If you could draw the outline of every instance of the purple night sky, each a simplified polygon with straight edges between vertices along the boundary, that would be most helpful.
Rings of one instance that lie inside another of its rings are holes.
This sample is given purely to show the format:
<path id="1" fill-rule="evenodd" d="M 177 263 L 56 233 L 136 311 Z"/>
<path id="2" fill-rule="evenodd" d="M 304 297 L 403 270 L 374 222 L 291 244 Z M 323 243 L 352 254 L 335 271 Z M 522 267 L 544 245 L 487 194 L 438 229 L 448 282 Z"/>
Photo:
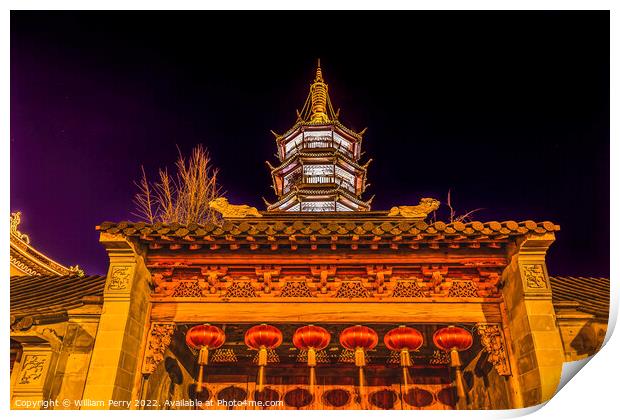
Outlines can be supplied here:
<path id="1" fill-rule="evenodd" d="M 375 194 L 374 211 L 400 204 L 415 204 L 423 195 L 445 200 L 449 188 L 458 213 L 481 207 L 476 220 L 550 220 L 562 226 L 547 260 L 551 275 L 609 276 L 609 12 L 39 12 L 11 12 L 11 211 L 22 210 L 22 228 L 36 248 L 65 265 L 79 264 L 90 274 L 105 274 L 108 263 L 94 226 L 104 221 L 134 220 L 132 199 L 141 164 L 151 173 L 175 161 L 177 144 L 185 154 L 198 142 L 207 146 L 221 172 L 221 181 L 232 203 L 245 203 L 264 209 L 261 196 L 274 201 L 266 159 L 274 163 L 275 144 L 269 130 L 284 132 L 295 122 L 295 109 L 302 107 L 319 56 L 334 106 L 341 109 L 341 121 L 356 131 L 369 126 L 364 141 L 365 158 L 371 158 L 368 198 Z"/>

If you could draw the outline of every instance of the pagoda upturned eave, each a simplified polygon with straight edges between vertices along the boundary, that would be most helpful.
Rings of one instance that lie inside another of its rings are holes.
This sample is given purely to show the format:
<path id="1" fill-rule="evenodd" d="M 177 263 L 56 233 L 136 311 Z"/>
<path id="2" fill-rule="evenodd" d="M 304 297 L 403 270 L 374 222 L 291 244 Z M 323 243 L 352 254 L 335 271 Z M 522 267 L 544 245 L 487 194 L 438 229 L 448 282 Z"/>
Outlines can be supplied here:
<path id="1" fill-rule="evenodd" d="M 327 123 L 323 122 L 319 123 L 314 123 L 307 121 L 298 120 L 289 130 L 282 134 L 275 133 L 275 139 L 277 144 L 279 144 L 302 132 L 303 129 L 307 128 L 319 130 L 322 129 L 328 129 L 332 127 L 339 129 L 342 134 L 349 136 L 351 141 L 361 142 L 363 139 L 363 135 L 365 128 L 362 132 L 358 133 L 342 124 L 339 120 L 334 120 Z"/>
<path id="2" fill-rule="evenodd" d="M 267 161 L 267 163 L 272 173 L 280 172 L 296 161 L 303 163 L 303 159 L 317 159 L 324 158 L 322 159 L 335 158 L 349 166 L 354 170 L 361 172 L 365 172 L 372 160 L 370 158 L 365 164 L 361 164 L 351 159 L 347 156 L 338 151 L 332 152 L 310 151 L 301 151 L 296 154 L 291 156 L 276 166 L 271 165 L 271 163 Z M 282 175 L 286 174 L 284 171 Z"/>
<path id="3" fill-rule="evenodd" d="M 320 201 L 323 199 L 330 201 L 339 202 L 341 199 L 347 203 L 346 207 L 350 207 L 352 212 L 361 211 L 369 211 L 371 199 L 367 202 L 361 200 L 354 194 L 346 189 L 336 186 L 334 189 L 335 183 L 327 184 L 322 184 L 322 188 L 309 183 L 301 186 L 297 189 L 289 191 L 282 195 L 280 199 L 274 203 L 267 206 L 267 211 L 277 211 L 279 210 L 286 211 L 294 206 L 304 202 Z M 314 212 L 312 214 L 320 214 L 326 211 Z M 287 205 L 290 201 L 292 205 Z M 286 209 L 281 208 L 285 205 Z"/>

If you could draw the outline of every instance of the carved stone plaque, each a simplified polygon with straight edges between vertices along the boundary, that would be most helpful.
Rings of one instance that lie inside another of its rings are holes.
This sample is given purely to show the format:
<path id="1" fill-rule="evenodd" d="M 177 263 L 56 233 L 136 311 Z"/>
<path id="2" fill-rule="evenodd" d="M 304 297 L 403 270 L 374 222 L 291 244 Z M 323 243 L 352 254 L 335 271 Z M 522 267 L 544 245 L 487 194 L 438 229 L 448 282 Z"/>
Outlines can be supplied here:
<path id="1" fill-rule="evenodd" d="M 524 277 L 526 281 L 527 287 L 534 289 L 542 289 L 548 287 L 543 267 L 541 264 L 523 264 L 523 271 Z"/>
<path id="2" fill-rule="evenodd" d="M 129 266 L 113 266 L 111 269 L 111 274 L 110 279 L 108 285 L 108 290 L 123 290 L 127 289 L 131 276 L 132 272 L 132 268 Z"/>

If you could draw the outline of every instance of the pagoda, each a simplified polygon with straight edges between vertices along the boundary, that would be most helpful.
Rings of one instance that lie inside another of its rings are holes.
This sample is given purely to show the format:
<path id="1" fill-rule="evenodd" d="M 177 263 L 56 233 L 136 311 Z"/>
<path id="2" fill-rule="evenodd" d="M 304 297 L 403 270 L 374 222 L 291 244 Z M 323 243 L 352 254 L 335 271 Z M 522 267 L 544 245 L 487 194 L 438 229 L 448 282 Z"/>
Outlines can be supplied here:
<path id="1" fill-rule="evenodd" d="M 366 180 L 367 167 L 371 160 L 360 164 L 363 131 L 358 133 L 346 127 L 338 121 L 339 113 L 334 111 L 329 95 L 328 86 L 324 81 L 319 61 L 314 79 L 301 112 L 297 111 L 297 120 L 294 126 L 281 136 L 275 133 L 279 163 L 276 167 L 268 162 L 273 180 L 273 187 L 278 199 L 274 204 L 267 203 L 268 211 L 326 212 L 369 211 L 371 200 L 365 202 L 361 197 L 367 187 Z"/>

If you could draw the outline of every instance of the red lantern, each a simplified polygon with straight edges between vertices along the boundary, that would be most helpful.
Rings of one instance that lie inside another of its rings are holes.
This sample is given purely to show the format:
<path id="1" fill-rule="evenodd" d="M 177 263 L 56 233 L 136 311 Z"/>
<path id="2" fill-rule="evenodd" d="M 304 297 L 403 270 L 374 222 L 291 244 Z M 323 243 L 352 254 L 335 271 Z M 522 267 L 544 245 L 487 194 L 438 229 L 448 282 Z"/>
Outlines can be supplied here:
<path id="1" fill-rule="evenodd" d="M 368 327 L 360 325 L 345 328 L 340 335 L 340 342 L 342 346 L 349 350 L 355 350 L 355 363 L 359 370 L 359 379 L 360 395 L 362 394 L 364 385 L 364 373 L 363 368 L 365 365 L 365 351 L 372 349 L 378 344 L 378 335 L 374 330 Z"/>
<path id="2" fill-rule="evenodd" d="M 462 328 L 454 326 L 447 326 L 449 327 L 442 328 L 436 331 L 433 336 L 433 339 L 435 346 L 442 350 L 451 352 L 451 363 L 453 367 L 460 366 L 460 362 L 458 354 L 459 351 L 463 351 L 469 349 L 473 343 L 473 338 L 470 332 Z"/>
<path id="3" fill-rule="evenodd" d="M 411 367 L 411 361 L 409 351 L 416 351 L 423 345 L 423 335 L 416 329 L 402 325 L 387 332 L 384 338 L 384 342 L 387 348 L 393 351 L 400 351 L 401 357 L 401 366 L 406 367 Z"/>
<path id="4" fill-rule="evenodd" d="M 361 367 L 365 366 L 365 350 L 373 349 L 378 343 L 378 335 L 374 330 L 368 327 L 360 325 L 349 327 L 343 330 L 340 335 L 340 344 L 347 349 L 355 351 L 355 360 L 356 366 Z"/>
<path id="5" fill-rule="evenodd" d="M 459 400 L 465 401 L 466 397 L 464 384 L 461 369 L 461 363 L 458 351 L 463 351 L 469 349 L 473 343 L 473 338 L 470 332 L 462 328 L 454 326 L 447 326 L 436 331 L 433 336 L 434 343 L 439 349 L 450 352 L 451 360 L 451 366 L 455 368 L 456 374 L 456 383 Z"/>
<path id="6" fill-rule="evenodd" d="M 298 328 L 295 332 L 292 340 L 295 347 L 301 350 L 307 350 L 307 363 L 310 368 L 309 383 L 311 389 L 313 388 L 316 382 L 315 369 L 316 363 L 316 351 L 324 349 L 329 344 L 331 337 L 330 333 L 322 327 L 311 325 Z"/>
<path id="7" fill-rule="evenodd" d="M 409 351 L 414 351 L 419 349 L 423 343 L 423 335 L 417 330 L 413 328 L 402 325 L 389 331 L 388 331 L 384 337 L 384 342 L 387 348 L 393 351 L 400 351 L 400 363 L 403 370 L 403 384 L 406 390 L 408 384 L 408 368 L 412 365 Z"/>
<path id="8" fill-rule="evenodd" d="M 258 392 L 261 392 L 263 388 L 265 371 L 264 370 L 267 363 L 267 350 L 277 348 L 282 342 L 282 334 L 280 330 L 273 326 L 265 324 L 260 324 L 247 330 L 245 334 L 245 344 L 251 349 L 258 350 L 258 364 L 259 368 L 258 377 Z"/>
<path id="9" fill-rule="evenodd" d="M 190 347 L 199 351 L 198 363 L 199 367 L 198 381 L 196 389 L 197 393 L 202 391 L 203 375 L 204 366 L 208 365 L 208 355 L 209 349 L 214 349 L 218 348 L 224 344 L 226 337 L 223 331 L 220 328 L 207 324 L 191 327 L 186 334 L 186 344 Z"/>

